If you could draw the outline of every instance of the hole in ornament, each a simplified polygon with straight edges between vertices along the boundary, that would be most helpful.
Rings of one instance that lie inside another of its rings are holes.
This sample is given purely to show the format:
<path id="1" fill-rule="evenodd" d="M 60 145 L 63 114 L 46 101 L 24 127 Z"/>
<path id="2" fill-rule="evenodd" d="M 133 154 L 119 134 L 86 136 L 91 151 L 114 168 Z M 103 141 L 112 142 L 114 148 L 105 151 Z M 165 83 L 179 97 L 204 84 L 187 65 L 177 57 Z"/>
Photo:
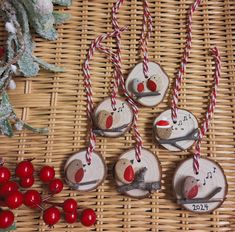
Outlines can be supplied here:
<path id="1" fill-rule="evenodd" d="M 87 162 L 86 162 L 89 167 L 91 164 L 91 159 L 87 159 Z"/>
<path id="2" fill-rule="evenodd" d="M 196 172 L 196 175 L 200 174 L 198 173 L 200 172 Z"/>
<path id="3" fill-rule="evenodd" d="M 141 161 L 141 159 L 137 159 L 137 162 L 140 163 Z"/>

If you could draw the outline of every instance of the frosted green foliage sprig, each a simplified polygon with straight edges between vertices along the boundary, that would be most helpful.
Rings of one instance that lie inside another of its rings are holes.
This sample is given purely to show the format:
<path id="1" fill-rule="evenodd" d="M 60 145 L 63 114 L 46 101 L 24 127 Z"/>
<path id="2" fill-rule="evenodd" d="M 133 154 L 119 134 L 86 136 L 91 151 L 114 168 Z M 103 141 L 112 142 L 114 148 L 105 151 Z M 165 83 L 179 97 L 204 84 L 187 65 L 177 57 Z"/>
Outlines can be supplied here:
<path id="1" fill-rule="evenodd" d="M 6 232 L 13 231 L 17 229 L 15 224 L 14 224 L 6 229 L 0 229 L 0 232 Z"/>
<path id="2" fill-rule="evenodd" d="M 0 63 L 0 103 L 1 101 L 0 110 L 0 131 L 7 136 L 13 136 L 13 126 L 18 130 L 25 128 L 37 132 L 45 132 L 48 130 L 42 129 L 36 129 L 18 119 L 9 101 L 7 94 L 7 88 L 15 88 L 15 84 L 12 78 L 19 75 L 27 77 L 32 77 L 37 76 L 41 66 L 41 68 L 54 72 L 64 72 L 63 68 L 48 63 L 32 54 L 36 46 L 32 38 L 31 32 L 35 32 L 43 38 L 49 40 L 56 40 L 58 36 L 55 26 L 65 22 L 69 19 L 70 15 L 66 13 L 56 12 L 54 10 L 54 4 L 60 5 L 66 7 L 71 5 L 71 0 L 2 0 L 0 4 L 0 14 L 5 22 L 5 28 L 8 34 L 4 58 Z"/>

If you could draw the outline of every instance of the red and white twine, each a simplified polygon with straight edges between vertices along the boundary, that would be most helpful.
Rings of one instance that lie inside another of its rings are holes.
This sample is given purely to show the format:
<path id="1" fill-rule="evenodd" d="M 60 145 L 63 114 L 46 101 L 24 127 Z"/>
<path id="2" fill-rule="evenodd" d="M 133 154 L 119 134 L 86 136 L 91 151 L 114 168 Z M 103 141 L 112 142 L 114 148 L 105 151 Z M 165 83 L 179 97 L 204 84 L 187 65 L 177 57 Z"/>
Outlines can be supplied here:
<path id="1" fill-rule="evenodd" d="M 177 122 L 177 112 L 178 108 L 179 94 L 184 73 L 185 73 L 190 53 L 192 46 L 192 19 L 193 15 L 197 8 L 200 4 L 202 0 L 196 0 L 191 6 L 188 15 L 187 34 L 186 42 L 183 55 L 181 62 L 180 67 L 175 80 L 175 83 L 173 91 L 172 104 L 172 118 L 173 122 Z"/>
<path id="2" fill-rule="evenodd" d="M 215 107 L 216 103 L 217 94 L 217 90 L 221 74 L 221 60 L 219 52 L 219 51 L 216 47 L 211 50 L 212 55 L 214 59 L 215 65 L 214 78 L 214 82 L 210 98 L 210 101 L 208 107 L 203 124 L 202 125 L 199 129 L 198 134 L 198 139 L 196 142 L 195 149 L 195 153 L 193 157 L 194 160 L 193 165 L 195 174 L 199 172 L 199 162 L 201 150 L 200 148 L 202 139 L 204 135 L 205 135 L 207 131 L 209 126 L 209 122 L 211 119 L 214 112 Z"/>
<path id="3" fill-rule="evenodd" d="M 141 36 L 140 43 L 141 52 L 143 55 L 143 70 L 145 78 L 148 78 L 149 76 L 149 69 L 148 64 L 149 60 L 148 55 L 148 42 L 150 38 L 152 30 L 153 30 L 152 22 L 152 18 L 149 9 L 148 2 L 147 0 L 143 0 L 143 20 Z"/>
<path id="4" fill-rule="evenodd" d="M 92 42 L 88 51 L 86 59 L 83 65 L 84 83 L 86 93 L 87 103 L 87 115 L 90 122 L 90 123 L 89 144 L 87 149 L 86 158 L 88 163 L 90 163 L 92 158 L 92 152 L 94 151 L 96 143 L 96 135 L 93 130 L 93 117 L 94 105 L 92 96 L 93 96 L 92 92 L 91 81 L 90 67 L 89 62 L 92 58 L 93 57 L 95 52 L 101 43 L 106 39 L 110 37 L 115 37 L 118 32 L 114 31 L 109 33 L 103 34 L 99 36 Z M 124 30 L 124 28 L 120 28 L 120 32 L 125 31 Z"/>
<path id="5" fill-rule="evenodd" d="M 113 63 L 115 67 L 114 71 L 114 75 L 113 88 L 111 94 L 111 102 L 113 110 L 116 110 L 116 100 L 118 88 L 120 87 L 127 100 L 131 107 L 133 111 L 133 127 L 134 135 L 136 142 L 135 148 L 137 161 L 141 160 L 141 152 L 143 145 L 142 139 L 138 129 L 137 123 L 138 119 L 138 107 L 132 99 L 126 90 L 124 78 L 122 74 L 121 67 L 121 34 L 126 28 L 120 28 L 118 22 L 117 15 L 122 5 L 124 0 L 117 0 L 112 9 L 112 25 L 114 30 L 113 32 L 104 34 L 97 37 L 92 43 L 88 52 L 87 57 L 84 63 L 83 67 L 84 79 L 84 83 L 86 91 L 87 103 L 87 114 L 91 124 L 90 126 L 89 143 L 86 154 L 87 162 L 90 163 L 92 158 L 92 152 L 94 151 L 96 143 L 96 135 L 93 130 L 93 117 L 94 105 L 92 97 L 91 79 L 89 62 L 92 58 L 96 50 L 105 53 Z M 141 36 L 141 51 L 144 57 L 143 62 L 143 70 L 145 77 L 148 77 L 148 51 L 147 46 L 152 30 L 152 19 L 150 14 L 147 0 L 143 0 L 144 15 L 143 18 L 143 26 Z M 102 46 L 102 42 L 109 37 L 115 37 L 117 46 L 116 53 L 115 55 L 109 48 Z"/>
<path id="6" fill-rule="evenodd" d="M 120 29 L 120 27 L 118 21 L 117 15 L 123 3 L 123 0 L 117 0 L 115 4 L 113 5 L 112 10 L 112 25 L 114 30 L 118 32 L 115 38 L 117 47 L 116 52 L 116 56 L 114 53 L 113 55 L 114 59 L 113 62 L 115 65 L 115 74 L 119 77 L 118 79 L 119 85 L 121 89 L 132 109 L 133 113 L 133 122 L 132 127 L 133 125 L 134 138 L 136 142 L 135 147 L 136 158 L 139 162 L 141 159 L 141 153 L 143 145 L 143 142 L 140 134 L 138 130 L 138 124 L 137 126 L 138 116 L 138 108 L 137 106 L 128 93 L 126 89 L 125 84 L 124 78 L 121 69 L 121 33 L 119 33 Z"/>
<path id="7" fill-rule="evenodd" d="M 120 28 L 118 23 L 117 14 L 119 10 L 122 5 L 124 0 L 117 0 L 115 4 L 113 5 L 111 13 L 112 21 L 113 30 L 117 32 L 115 37 L 116 43 L 116 58 L 117 58 L 120 65 L 121 66 L 121 33 Z M 115 82 L 114 82 L 116 86 L 116 90 L 118 90 L 118 88 L 120 85 L 120 78 L 116 67 L 115 65 L 114 74 L 114 78 Z M 117 92 L 113 87 L 113 94 L 114 96 Z M 120 68 L 121 71 L 121 67 Z"/>
<path id="8" fill-rule="evenodd" d="M 144 75 L 147 79 L 149 76 L 149 72 L 148 61 L 149 63 L 148 54 L 148 42 L 150 38 L 152 30 L 153 30 L 152 22 L 152 18 L 149 9 L 149 5 L 147 0 L 143 0 L 143 20 L 140 44 L 141 53 L 143 54 L 143 69 Z M 115 4 L 113 5 L 112 10 L 112 23 L 113 29 L 118 31 L 119 30 L 119 26 L 118 22 L 117 15 L 124 1 L 125 0 L 117 0 Z M 116 37 L 117 49 L 117 54 L 120 64 L 121 62 L 121 58 L 120 54 L 121 50 L 121 35 L 119 32 Z"/>
<path id="9" fill-rule="evenodd" d="M 141 136 L 138 130 L 137 124 L 138 118 L 138 108 L 135 103 L 130 96 L 127 91 L 125 87 L 125 84 L 123 75 L 121 71 L 121 64 L 120 66 L 118 55 L 113 53 L 110 49 L 100 45 L 97 49 L 102 52 L 108 55 L 109 58 L 113 63 L 118 76 L 119 76 L 120 85 L 121 89 L 132 109 L 133 113 L 133 124 L 132 124 L 136 142 L 135 149 L 136 153 L 136 157 L 139 162 L 141 159 L 141 151 L 143 144 Z"/>

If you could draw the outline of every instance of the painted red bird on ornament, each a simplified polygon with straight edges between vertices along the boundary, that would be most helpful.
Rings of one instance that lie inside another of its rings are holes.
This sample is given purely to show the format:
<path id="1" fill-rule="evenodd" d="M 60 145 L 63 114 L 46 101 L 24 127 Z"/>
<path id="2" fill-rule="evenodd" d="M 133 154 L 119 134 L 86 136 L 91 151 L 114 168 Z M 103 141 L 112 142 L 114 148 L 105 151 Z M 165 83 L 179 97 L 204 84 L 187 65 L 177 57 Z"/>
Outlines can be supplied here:
<path id="1" fill-rule="evenodd" d="M 133 86 L 132 86 L 134 93 L 141 93 L 145 91 L 146 85 L 145 87 L 145 82 L 138 79 L 134 79 L 133 82 Z"/>
<path id="2" fill-rule="evenodd" d="M 170 122 L 166 119 L 168 118 L 162 118 L 161 120 L 156 122 L 155 127 L 156 132 L 159 138 L 162 139 L 166 139 L 170 138 L 171 134 L 172 134 L 172 130 Z"/>
<path id="3" fill-rule="evenodd" d="M 197 178 L 195 178 L 191 176 L 187 176 L 184 180 L 183 189 L 183 195 L 185 198 L 186 199 L 191 199 L 195 198 L 198 194 L 199 190 L 199 185 L 196 179 Z"/>
<path id="4" fill-rule="evenodd" d="M 122 111 L 110 112 L 105 110 L 101 110 L 98 114 L 97 119 L 97 125 L 99 129 L 104 130 L 111 129 L 115 127 L 116 126 L 117 128 L 118 123 L 121 122 L 122 116 L 121 112 L 123 112 L 122 109 L 124 108 L 123 106 L 121 110 Z"/>
<path id="5" fill-rule="evenodd" d="M 155 92 L 159 89 L 158 88 L 157 82 L 154 77 L 150 77 L 147 81 L 147 87 L 150 91 Z"/>
<path id="6" fill-rule="evenodd" d="M 148 79 L 143 81 L 138 79 L 134 79 L 132 83 L 132 88 L 135 94 L 136 93 L 142 93 L 147 91 L 145 90 L 148 90 L 152 92 L 156 92 L 160 90 L 161 81 L 160 79 L 153 75 Z"/>
<path id="7" fill-rule="evenodd" d="M 132 165 L 132 161 L 131 161 L 127 159 L 123 158 L 119 160 L 118 160 L 115 166 L 115 174 L 118 180 L 122 182 L 122 183 L 129 184 L 133 182 L 135 177 L 135 173 Z"/>
<path id="8" fill-rule="evenodd" d="M 84 166 L 81 160 L 77 159 L 76 159 L 72 161 L 68 166 L 66 170 L 66 175 L 67 181 L 68 179 L 71 183 L 75 184 L 80 183 L 83 179 L 85 170 L 84 172 L 84 170 L 83 166 Z"/>
<path id="9" fill-rule="evenodd" d="M 112 128 L 114 122 L 113 113 L 114 112 L 109 112 L 105 110 L 101 110 L 98 114 L 97 120 L 97 124 L 99 128 L 103 130 Z"/>

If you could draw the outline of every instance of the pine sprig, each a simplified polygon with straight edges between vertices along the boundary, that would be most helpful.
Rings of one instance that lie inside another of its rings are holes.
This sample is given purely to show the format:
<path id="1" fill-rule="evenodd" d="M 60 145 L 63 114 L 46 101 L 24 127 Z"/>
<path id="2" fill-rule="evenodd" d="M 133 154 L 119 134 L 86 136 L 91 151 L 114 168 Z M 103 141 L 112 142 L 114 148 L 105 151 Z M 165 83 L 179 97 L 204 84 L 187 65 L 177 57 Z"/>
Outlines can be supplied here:
<path id="1" fill-rule="evenodd" d="M 37 132 L 46 132 L 46 129 L 36 129 L 21 121 L 16 115 L 10 102 L 6 91 L 14 75 L 21 75 L 27 77 L 37 76 L 41 66 L 41 68 L 54 72 L 63 72 L 64 69 L 48 63 L 39 58 L 36 57 L 33 53 L 35 46 L 36 46 L 32 39 L 31 30 L 32 29 L 44 39 L 53 40 L 57 39 L 58 36 L 55 27 L 55 25 L 63 23 L 69 19 L 70 15 L 66 13 L 54 12 L 54 3 L 66 7 L 71 5 L 71 0 L 2 0 L 0 4 L 0 14 L 5 22 L 5 26 L 8 33 L 6 44 L 6 52 L 4 59 L 1 63 L 0 72 L 0 130 L 2 134 L 9 136 L 13 136 L 13 126 L 15 126 L 18 131 L 24 128 Z"/>

